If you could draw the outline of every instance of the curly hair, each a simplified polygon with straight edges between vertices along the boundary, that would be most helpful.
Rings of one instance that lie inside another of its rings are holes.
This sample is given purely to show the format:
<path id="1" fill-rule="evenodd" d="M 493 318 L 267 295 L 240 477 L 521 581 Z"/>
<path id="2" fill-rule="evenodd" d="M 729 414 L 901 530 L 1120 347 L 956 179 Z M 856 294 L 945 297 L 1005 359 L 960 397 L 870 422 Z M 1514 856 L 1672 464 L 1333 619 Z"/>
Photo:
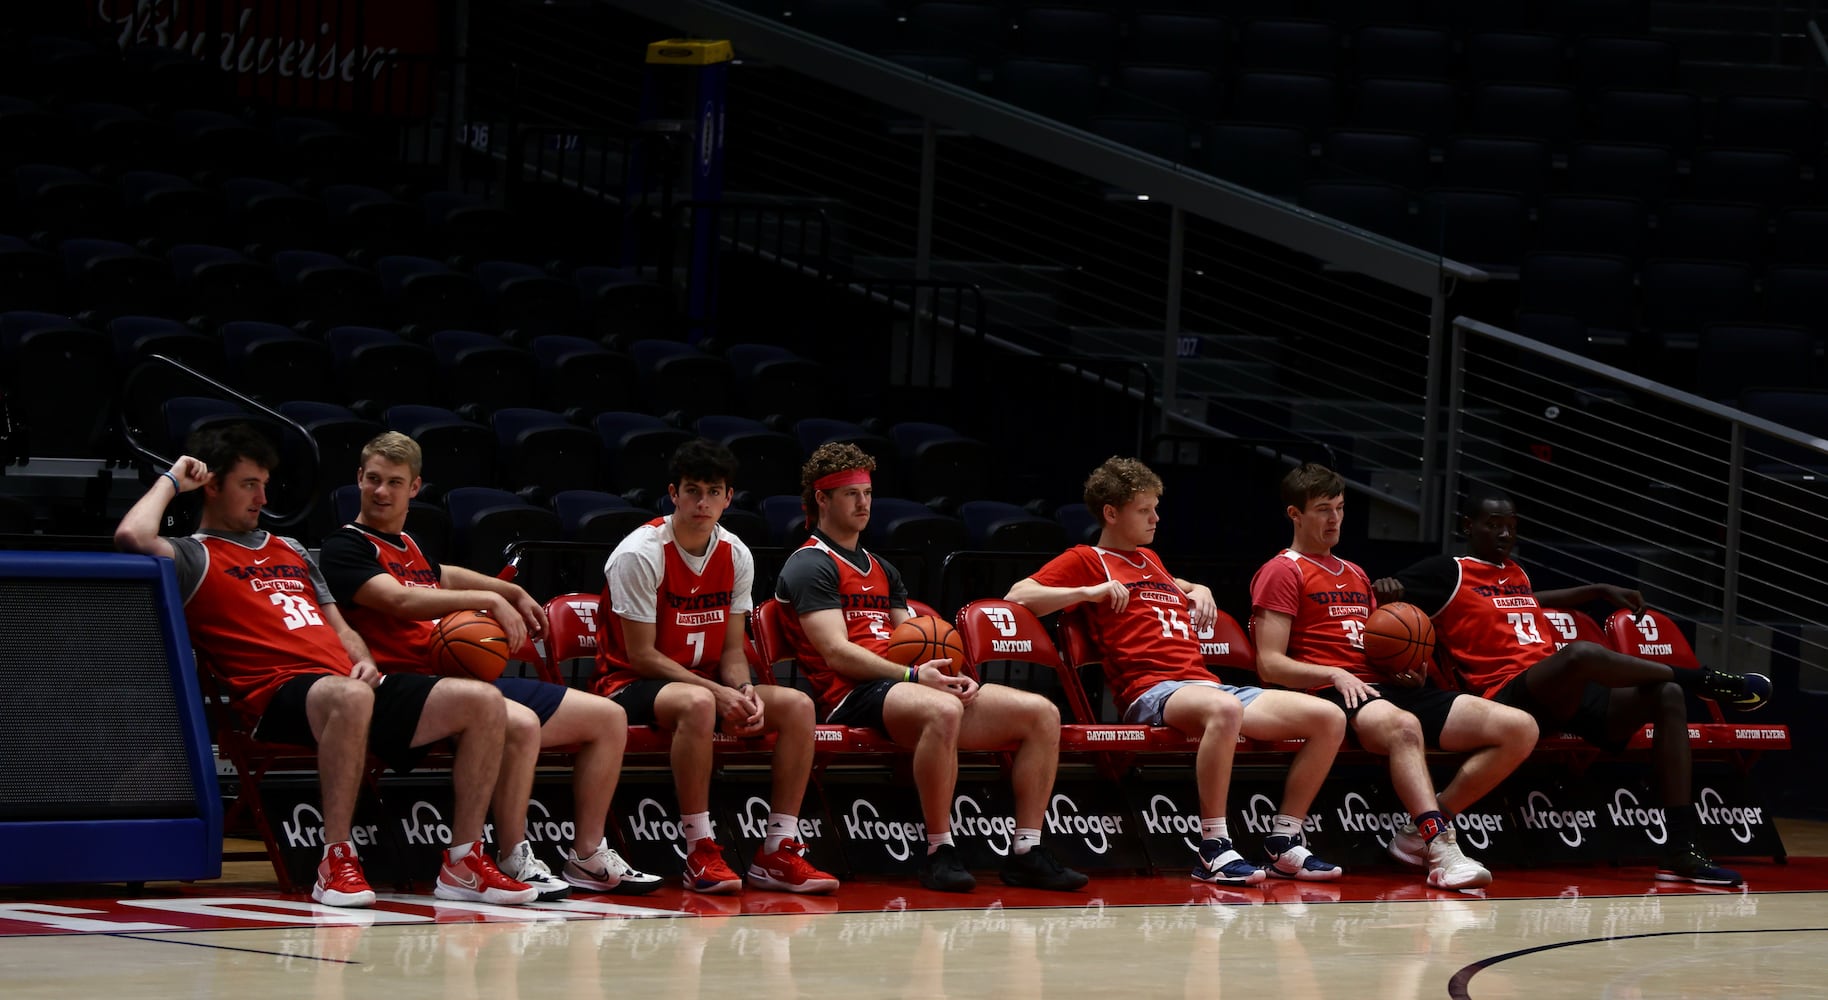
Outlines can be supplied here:
<path id="1" fill-rule="evenodd" d="M 422 475 L 423 461 L 423 452 L 420 446 L 408 436 L 396 431 L 388 431 L 377 436 L 365 444 L 360 455 L 360 467 L 365 467 L 369 459 L 379 457 L 390 463 L 408 465 L 415 480 Z"/>
<path id="2" fill-rule="evenodd" d="M 669 486 L 678 487 L 686 478 L 705 483 L 720 483 L 733 488 L 738 468 L 738 460 L 727 447 L 701 437 L 682 443 L 676 450 L 669 463 Z"/>
<path id="3" fill-rule="evenodd" d="M 1121 508 L 1138 494 L 1149 493 L 1159 497 L 1164 491 L 1164 484 L 1160 477 L 1141 461 L 1135 459 L 1112 456 L 1091 473 L 1084 485 L 1084 498 L 1087 508 L 1098 521 L 1103 521 L 1103 508 L 1107 505 Z"/>
<path id="4" fill-rule="evenodd" d="M 1328 499 L 1342 495 L 1345 489 L 1344 479 L 1328 467 L 1315 463 L 1305 463 L 1286 474 L 1280 485 L 1281 497 L 1286 505 L 1305 511 L 1309 502 L 1318 499 Z"/>
<path id="5" fill-rule="evenodd" d="M 801 470 L 802 504 L 809 529 L 816 524 L 818 508 L 814 483 L 830 474 L 857 469 L 873 472 L 877 466 L 876 460 L 854 444 L 847 442 L 828 442 L 816 447 Z"/>

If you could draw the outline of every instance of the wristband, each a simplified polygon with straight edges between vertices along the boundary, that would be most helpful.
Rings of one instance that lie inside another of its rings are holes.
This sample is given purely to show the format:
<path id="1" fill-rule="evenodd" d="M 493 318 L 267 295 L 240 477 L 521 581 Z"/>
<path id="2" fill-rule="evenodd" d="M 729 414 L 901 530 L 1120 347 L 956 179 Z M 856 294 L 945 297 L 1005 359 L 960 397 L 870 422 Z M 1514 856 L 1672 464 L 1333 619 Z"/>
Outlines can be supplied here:
<path id="1" fill-rule="evenodd" d="M 908 666 L 907 671 L 906 682 L 917 682 L 918 676 L 918 667 L 914 666 Z"/>
<path id="2" fill-rule="evenodd" d="M 161 477 L 170 480 L 174 488 L 174 493 L 181 494 L 182 490 L 180 483 L 171 472 L 167 471 L 159 474 Z"/>

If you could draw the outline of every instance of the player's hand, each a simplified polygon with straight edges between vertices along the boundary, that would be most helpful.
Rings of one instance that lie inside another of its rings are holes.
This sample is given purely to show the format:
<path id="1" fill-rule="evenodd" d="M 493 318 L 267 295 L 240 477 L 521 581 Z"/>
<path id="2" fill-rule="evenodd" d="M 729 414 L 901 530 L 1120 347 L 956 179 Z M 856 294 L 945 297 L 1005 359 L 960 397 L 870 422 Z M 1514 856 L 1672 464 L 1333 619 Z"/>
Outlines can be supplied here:
<path id="1" fill-rule="evenodd" d="M 528 635 L 537 638 L 545 635 L 549 624 L 543 607 L 523 590 L 512 599 L 515 607 L 525 624 Z"/>
<path id="2" fill-rule="evenodd" d="M 1616 585 L 1606 584 L 1603 589 L 1607 600 L 1622 608 L 1629 608 L 1632 612 L 1634 617 L 1641 615 L 1646 607 L 1643 596 L 1640 591 L 1627 589 Z"/>
<path id="3" fill-rule="evenodd" d="M 366 684 L 372 688 L 377 687 L 383 676 L 372 659 L 365 658 L 352 663 L 351 677 Z"/>
<path id="4" fill-rule="evenodd" d="M 523 647 L 527 639 L 527 622 L 519 611 L 504 598 L 492 594 L 495 598 L 488 607 L 481 609 L 488 614 L 504 629 L 508 642 L 508 652 L 511 657 Z"/>
<path id="5" fill-rule="evenodd" d="M 976 698 L 977 683 L 963 674 L 953 674 L 948 672 L 952 661 L 947 657 L 926 662 L 916 667 L 916 680 L 920 683 L 956 695 L 968 704 Z"/>
<path id="6" fill-rule="evenodd" d="M 1340 670 L 1334 675 L 1334 687 L 1341 692 L 1347 709 L 1353 709 L 1371 700 L 1380 696 L 1374 687 L 1348 671 Z"/>
<path id="7" fill-rule="evenodd" d="M 1126 608 L 1129 601 L 1129 589 L 1118 581 L 1112 580 L 1088 589 L 1086 596 L 1086 602 L 1095 603 L 1108 600 L 1112 611 L 1121 612 Z"/>
<path id="8" fill-rule="evenodd" d="M 763 729 L 764 709 L 762 701 L 754 692 L 753 685 L 736 688 L 725 688 L 718 693 L 718 699 L 728 731 L 733 735 L 750 736 L 759 733 Z M 726 691 L 730 697 L 726 700 Z"/>
<path id="9" fill-rule="evenodd" d="M 177 481 L 180 492 L 186 492 L 200 487 L 210 480 L 211 474 L 206 464 L 197 458 L 182 455 L 174 462 L 169 471 Z"/>
<path id="10" fill-rule="evenodd" d="M 1374 594 L 1379 604 L 1403 601 L 1405 589 L 1400 580 L 1394 577 L 1385 577 L 1374 581 L 1372 585 Z"/>
<path id="11" fill-rule="evenodd" d="M 1186 593 L 1190 604 L 1189 611 L 1191 622 L 1195 629 L 1203 631 L 1215 626 L 1217 613 L 1216 602 L 1209 587 L 1197 584 Z"/>

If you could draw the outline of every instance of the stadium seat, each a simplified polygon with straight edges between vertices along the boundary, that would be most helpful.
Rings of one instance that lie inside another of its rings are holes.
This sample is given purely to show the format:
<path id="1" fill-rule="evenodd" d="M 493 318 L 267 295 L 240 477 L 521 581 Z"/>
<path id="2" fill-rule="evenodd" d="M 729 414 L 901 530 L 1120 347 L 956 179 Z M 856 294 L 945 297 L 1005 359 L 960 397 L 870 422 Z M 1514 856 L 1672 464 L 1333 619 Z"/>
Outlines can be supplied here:
<path id="1" fill-rule="evenodd" d="M 523 345 L 534 338 L 544 335 L 568 333 L 578 321 L 578 302 L 573 288 L 534 266 L 514 261 L 486 260 L 475 265 L 472 272 L 481 287 L 484 298 L 504 335 Z"/>
<path id="2" fill-rule="evenodd" d="M 489 413 L 504 408 L 530 406 L 539 400 L 536 387 L 537 363 L 530 352 L 510 346 L 494 335 L 464 329 L 445 329 L 432 334 L 425 342 L 434 355 L 438 369 L 437 389 L 442 402 L 453 408 L 472 404 Z"/>
<path id="3" fill-rule="evenodd" d="M 493 412 L 491 421 L 496 433 L 501 479 L 517 488 L 535 485 L 549 495 L 570 489 L 597 489 L 602 482 L 603 451 L 596 436 L 588 429 L 570 423 L 560 414 L 533 408 L 506 408 Z"/>
<path id="4" fill-rule="evenodd" d="M 1779 266 L 1828 267 L 1828 208 L 1792 208 L 1779 213 L 1775 218 L 1771 255 L 1771 262 Z"/>
<path id="5" fill-rule="evenodd" d="M 1678 168 L 1675 152 L 1666 146 L 1637 143 L 1581 142 L 1573 145 L 1568 156 L 1568 189 L 1571 193 L 1610 195 L 1637 198 L 1653 205 L 1675 195 L 1678 185 Z"/>
<path id="6" fill-rule="evenodd" d="M 275 320 L 283 317 L 283 293 L 274 273 L 265 266 L 249 261 L 238 251 L 224 247 L 196 244 L 183 244 L 172 247 L 167 254 L 168 263 L 189 316 L 203 329 L 211 329 L 230 319 Z"/>
<path id="7" fill-rule="evenodd" d="M 344 400 L 351 402 L 367 401 L 379 407 L 403 404 L 430 404 L 434 398 L 435 361 L 430 351 L 421 345 L 409 343 L 390 331 L 364 327 L 342 326 L 327 330 L 325 340 L 332 352 L 338 391 Z"/>
<path id="8" fill-rule="evenodd" d="M 1520 274 L 1520 312 L 1557 314 L 1576 317 L 1588 326 L 1589 335 L 1620 343 L 1627 341 L 1635 323 L 1635 301 L 1632 263 L 1624 257 L 1601 255 L 1539 253 L 1525 254 Z"/>
<path id="9" fill-rule="evenodd" d="M 333 392 L 333 360 L 327 346 L 277 324 L 257 321 L 235 321 L 222 324 L 217 330 L 232 386 L 262 401 L 278 402 L 327 399 Z"/>
<path id="10" fill-rule="evenodd" d="M 397 405 L 386 409 L 383 418 L 389 429 L 405 434 L 419 444 L 423 458 L 422 475 L 426 482 L 446 489 L 464 486 L 493 486 L 496 482 L 496 438 L 492 429 L 462 417 L 448 409 L 424 405 Z"/>
<path id="11" fill-rule="evenodd" d="M 1500 192 L 1437 189 L 1423 195 L 1415 230 L 1417 245 L 1445 258 L 1473 265 L 1491 272 L 1510 273 L 1515 271 L 1524 251 L 1523 236 L 1527 223 L 1528 210 L 1521 196 Z"/>
<path id="12" fill-rule="evenodd" d="M 472 329 L 487 314 L 481 291 L 473 277 L 453 271 L 440 261 L 414 256 L 395 255 L 380 257 L 375 263 L 383 294 L 392 307 L 403 331 L 418 339 L 442 329 Z"/>
<path id="13" fill-rule="evenodd" d="M 1690 159 L 1689 192 L 1693 198 L 1726 201 L 1753 202 L 1772 212 L 1802 201 L 1801 164 L 1795 156 L 1785 151 L 1706 148 L 1696 151 Z"/>
<path id="14" fill-rule="evenodd" d="M 1041 517 L 1017 505 L 996 501 L 974 500 L 959 504 L 958 517 L 964 524 L 968 541 L 972 548 L 985 550 L 1057 553 L 1067 548 L 1066 530 L 1058 521 Z"/>
<path id="15" fill-rule="evenodd" d="M 817 362 L 799 356 L 783 347 L 765 344 L 734 344 L 723 353 L 733 371 L 737 395 L 746 413 L 759 418 L 781 418 L 790 420 L 813 415 L 831 395 L 831 381 L 823 367 Z"/>
<path id="16" fill-rule="evenodd" d="M 671 458 L 679 446 L 694 436 L 650 414 L 626 411 L 612 411 L 598 414 L 592 422 L 602 452 L 607 484 L 611 490 L 625 494 L 640 490 L 651 496 L 663 492 L 668 481 Z"/>
<path id="17" fill-rule="evenodd" d="M 1816 100 L 1798 96 L 1748 95 L 1727 94 L 1718 98 L 1711 127 L 1712 141 L 1721 147 L 1786 151 L 1800 160 L 1806 160 L 1819 153 L 1823 142 L 1822 108 Z"/>
<path id="18" fill-rule="evenodd" d="M 288 315 L 301 329 L 320 334 L 329 328 L 345 325 L 363 326 L 385 321 L 385 305 L 378 277 L 373 271 L 352 265 L 340 257 L 313 250 L 284 250 L 272 255 L 273 267 L 285 294 Z"/>
<path id="19" fill-rule="evenodd" d="M 729 413 L 734 396 L 734 375 L 729 362 L 722 358 L 706 354 L 689 345 L 673 341 L 648 339 L 636 341 L 629 345 L 629 352 L 641 372 L 643 393 L 649 412 L 660 414 L 676 411 L 692 417 L 709 413 Z"/>
<path id="20" fill-rule="evenodd" d="M 1431 185 L 1433 169 L 1429 160 L 1428 138 L 1418 133 L 1353 130 L 1332 130 L 1323 141 L 1321 159 L 1331 178 L 1366 179 L 1388 182 L 1416 192 Z"/>
<path id="21" fill-rule="evenodd" d="M 1310 139 L 1316 139 L 1339 121 L 1340 111 L 1335 80 L 1329 76 L 1292 73 L 1248 72 L 1237 76 L 1229 101 L 1229 119 L 1241 123 L 1277 125 L 1298 129 Z"/>
<path id="22" fill-rule="evenodd" d="M 729 449 L 736 458 L 738 469 L 733 488 L 757 498 L 798 490 L 803 456 L 797 441 L 790 435 L 772 430 L 758 421 L 743 417 L 711 415 L 697 419 L 694 428 L 698 434 Z"/>
<path id="23" fill-rule="evenodd" d="M 1658 213 L 1656 244 L 1658 256 L 1674 258 L 1708 258 L 1760 265 L 1765 261 L 1769 229 L 1767 213 L 1760 205 L 1749 202 L 1725 202 L 1673 200 L 1666 203 Z"/>
<path id="24" fill-rule="evenodd" d="M 357 184 L 339 184 L 326 187 L 320 194 L 334 238 L 349 259 L 368 263 L 390 255 L 412 255 L 420 249 L 422 234 L 419 212 L 378 188 Z"/>
<path id="25" fill-rule="evenodd" d="M 1695 370 L 1695 392 L 1703 397 L 1732 404 L 1743 390 L 1754 387 L 1787 385 L 1803 388 L 1820 384 L 1821 363 L 1817 357 L 1822 337 L 1802 327 L 1743 324 L 1711 324 L 1700 330 Z"/>
<path id="26" fill-rule="evenodd" d="M 1421 79 L 1445 79 L 1450 77 L 1453 54 L 1451 33 L 1439 27 L 1383 23 L 1362 25 L 1356 32 L 1352 45 L 1354 71 L 1359 78 L 1386 77 L 1405 77 Z"/>
<path id="27" fill-rule="evenodd" d="M 1360 80 L 1356 89 L 1350 121 L 1355 128 L 1397 131 L 1420 134 L 1433 146 L 1439 146 L 1456 129 L 1460 115 L 1460 97 L 1454 85 L 1443 81 L 1406 79 L 1371 78 Z"/>
<path id="28" fill-rule="evenodd" d="M 636 506 L 619 495 L 593 490 L 566 490 L 554 494 L 550 502 L 554 511 L 558 514 L 565 538 L 571 541 L 615 545 L 635 529 L 656 517 L 655 512 Z"/>
<path id="29" fill-rule="evenodd" d="M 1516 194 L 1532 204 L 1545 192 L 1551 170 L 1551 156 L 1547 146 L 1538 140 L 1474 136 L 1455 136 L 1447 140 L 1441 170 L 1441 185 L 1453 188 L 1493 190 Z"/>
<path id="30" fill-rule="evenodd" d="M 1696 334 L 1703 327 L 1712 323 L 1747 319 L 1753 316 L 1754 272 L 1750 265 L 1724 261 L 1655 259 L 1646 262 L 1638 274 L 1643 296 L 1643 323 L 1646 328 L 1661 333 Z"/>
<path id="31" fill-rule="evenodd" d="M 944 498 L 954 505 L 965 497 L 984 493 L 995 471 L 992 450 L 988 445 L 943 425 L 924 422 L 904 422 L 890 427 L 889 433 L 901 461 L 909 494 L 925 503 Z"/>
<path id="32" fill-rule="evenodd" d="M 996 65 L 993 92 L 997 98 L 1024 109 L 1072 125 L 1084 125 L 1096 101 L 1099 75 L 1093 66 L 1085 62 L 1016 58 L 1005 58 Z"/>
<path id="33" fill-rule="evenodd" d="M 1578 39 L 1573 46 L 1577 85 L 1589 93 L 1626 88 L 1649 90 L 1676 87 L 1678 60 L 1676 48 L 1669 42 L 1659 38 L 1590 36 Z"/>
<path id="34" fill-rule="evenodd" d="M 1126 113 L 1159 115 L 1173 112 L 1195 122 L 1210 117 L 1220 105 L 1221 90 L 1217 78 L 1209 69 L 1182 65 L 1127 64 L 1119 67 L 1113 75 L 1109 105 Z"/>
<path id="35" fill-rule="evenodd" d="M 1667 146 L 1681 156 L 1693 150 L 1700 134 L 1700 100 L 1695 94 L 1678 91 L 1636 90 L 1611 90 L 1599 94 L 1596 103 L 1594 138 L 1613 142 L 1637 142 Z"/>
<path id="36" fill-rule="evenodd" d="M 558 515 L 550 510 L 528 504 L 515 494 L 500 490 L 481 487 L 462 487 L 445 492 L 444 503 L 451 520 L 452 557 L 457 564 L 488 574 L 494 574 L 505 562 L 504 549 L 515 541 L 558 540 L 563 534 Z"/>
<path id="37" fill-rule="evenodd" d="M 1563 67 L 1563 44 L 1559 38 L 1547 34 L 1508 32 L 1478 32 L 1465 39 L 1465 73 L 1468 80 L 1476 84 L 1489 83 L 1557 85 L 1565 79 Z"/>
<path id="38" fill-rule="evenodd" d="M 609 351 L 594 340 L 560 335 L 547 335 L 534 338 L 529 346 L 536 364 L 539 398 L 555 411 L 593 416 L 597 413 L 624 408 L 635 402 L 638 392 L 638 376 L 633 360 L 626 355 Z"/>
<path id="39" fill-rule="evenodd" d="M 1648 213 L 1645 205 L 1636 199 L 1619 196 L 1573 195 L 1547 195 L 1539 203 L 1535 248 L 1544 251 L 1614 255 L 1634 260 L 1641 258 L 1647 237 Z"/>
<path id="40" fill-rule="evenodd" d="M 1238 65 L 1246 71 L 1266 71 L 1304 73 L 1332 76 L 1338 72 L 1341 55 L 1341 42 L 1337 29 L 1331 23 L 1315 20 L 1286 20 L 1263 18 L 1247 22 L 1240 31 L 1237 52 Z"/>
<path id="41" fill-rule="evenodd" d="M 1471 130 L 1480 134 L 1530 139 L 1542 142 L 1554 150 L 1566 149 L 1574 137 L 1578 121 L 1578 102 L 1573 89 L 1542 84 L 1507 83 L 1486 83 L 1476 89 L 1469 125 Z"/>
<path id="42" fill-rule="evenodd" d="M 1311 157 L 1308 140 L 1300 127 L 1262 124 L 1222 123 L 1206 127 L 1202 133 L 1200 162 L 1206 170 L 1216 176 L 1254 190 L 1291 200 L 1299 194 L 1311 171 Z"/>
<path id="43" fill-rule="evenodd" d="M 1199 10 L 1144 10 L 1136 13 L 1131 20 L 1126 52 L 1126 60 L 1202 68 L 1206 70 L 1229 68 L 1229 29 L 1223 18 Z"/>

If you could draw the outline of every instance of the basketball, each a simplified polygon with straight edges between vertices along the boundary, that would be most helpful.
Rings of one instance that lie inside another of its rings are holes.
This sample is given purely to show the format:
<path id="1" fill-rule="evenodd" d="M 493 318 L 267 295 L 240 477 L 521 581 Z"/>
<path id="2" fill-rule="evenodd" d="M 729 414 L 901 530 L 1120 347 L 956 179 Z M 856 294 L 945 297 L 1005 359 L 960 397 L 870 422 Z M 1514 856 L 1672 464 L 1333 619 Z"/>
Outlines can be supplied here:
<path id="1" fill-rule="evenodd" d="M 471 678 L 491 683 L 501 675 L 511 655 L 506 634 L 498 622 L 482 611 L 464 611 L 445 616 L 437 624 L 432 636 L 432 663 L 437 673 L 447 676 Z"/>
<path id="2" fill-rule="evenodd" d="M 1368 617 L 1363 638 L 1363 647 L 1369 664 L 1384 674 L 1425 673 L 1435 646 L 1435 632 L 1431 620 L 1415 605 L 1403 602 L 1395 602 L 1377 607 Z"/>
<path id="3" fill-rule="evenodd" d="M 887 659 L 905 666 L 919 665 L 935 659 L 948 658 L 952 661 L 944 670 L 950 674 L 960 674 L 966 662 L 962 640 L 952 625 L 942 619 L 930 616 L 916 616 L 908 619 L 895 628 L 890 636 L 889 643 L 883 654 Z"/>

